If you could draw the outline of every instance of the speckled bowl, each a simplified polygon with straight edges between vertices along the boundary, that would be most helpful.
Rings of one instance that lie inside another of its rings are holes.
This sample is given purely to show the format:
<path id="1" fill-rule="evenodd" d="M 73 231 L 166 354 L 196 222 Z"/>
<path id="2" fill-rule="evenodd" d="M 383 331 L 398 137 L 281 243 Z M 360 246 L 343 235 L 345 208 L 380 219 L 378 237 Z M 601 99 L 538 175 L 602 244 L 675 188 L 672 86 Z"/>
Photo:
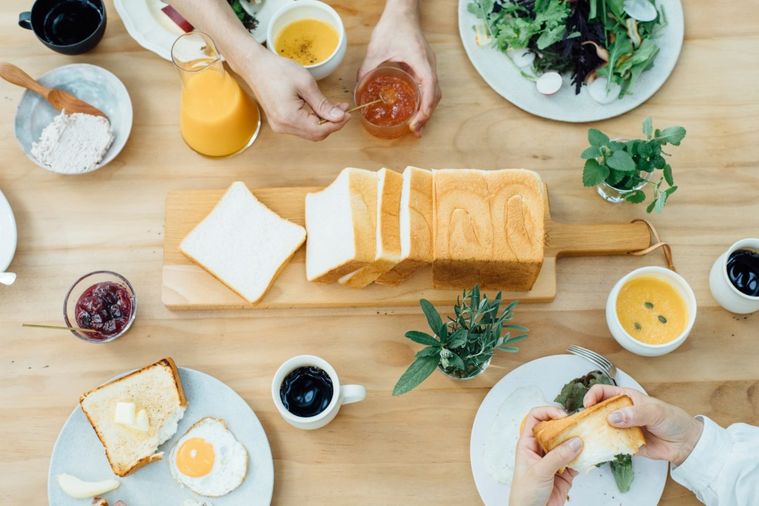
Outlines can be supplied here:
<path id="1" fill-rule="evenodd" d="M 126 143 L 131 130 L 133 117 L 131 100 L 124 84 L 112 73 L 98 66 L 87 64 L 70 64 L 51 70 L 37 79 L 43 86 L 60 88 L 91 104 L 105 113 L 110 119 L 114 140 L 102 161 L 91 172 L 99 169 L 106 165 L 118 155 Z M 14 123 L 15 135 L 24 152 L 33 162 L 47 170 L 52 170 L 40 164 L 31 154 L 32 144 L 39 139 L 42 131 L 60 112 L 48 104 L 46 100 L 34 92 L 25 91 L 17 108 Z"/>

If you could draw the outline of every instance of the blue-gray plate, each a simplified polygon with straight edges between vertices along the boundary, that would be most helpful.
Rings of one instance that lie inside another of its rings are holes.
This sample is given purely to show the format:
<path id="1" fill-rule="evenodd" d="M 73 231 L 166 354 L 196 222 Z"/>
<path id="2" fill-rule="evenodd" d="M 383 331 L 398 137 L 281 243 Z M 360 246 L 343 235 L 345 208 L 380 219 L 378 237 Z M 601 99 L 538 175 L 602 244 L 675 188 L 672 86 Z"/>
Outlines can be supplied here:
<path id="1" fill-rule="evenodd" d="M 238 488 L 225 496 L 209 499 L 214 506 L 244 505 L 249 506 L 267 506 L 271 503 L 274 479 L 273 461 L 267 437 L 261 424 L 252 409 L 234 390 L 216 378 L 192 369 L 180 368 L 180 376 L 189 405 L 175 435 L 159 449 L 164 452 L 164 459 L 150 464 L 123 478 L 117 478 L 121 483 L 117 489 L 103 496 L 112 504 L 121 499 L 129 506 L 160 504 L 180 506 L 189 498 L 201 503 L 204 498 L 181 486 L 171 475 L 168 459 L 172 448 L 187 430 L 201 418 L 212 417 L 223 419 L 229 429 L 248 452 L 248 468 L 246 478 Z M 82 506 L 85 501 L 67 496 L 58 485 L 57 475 L 63 473 L 71 474 L 81 479 L 95 481 L 114 478 L 99 439 L 78 405 L 64 424 L 53 449 L 48 476 L 48 492 L 49 504 L 57 506 Z"/>

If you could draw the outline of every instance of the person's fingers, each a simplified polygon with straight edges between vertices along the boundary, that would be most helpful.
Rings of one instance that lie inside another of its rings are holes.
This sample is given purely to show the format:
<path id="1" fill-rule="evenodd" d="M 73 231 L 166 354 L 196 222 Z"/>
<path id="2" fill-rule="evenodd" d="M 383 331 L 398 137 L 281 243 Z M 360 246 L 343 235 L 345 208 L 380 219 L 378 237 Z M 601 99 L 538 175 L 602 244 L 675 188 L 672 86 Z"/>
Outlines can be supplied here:
<path id="1" fill-rule="evenodd" d="M 565 467 L 577 457 L 581 452 L 584 444 L 580 438 L 575 437 L 563 443 L 549 452 L 539 461 L 534 465 L 543 477 L 549 477 L 558 472 L 561 468 Z"/>
<path id="2" fill-rule="evenodd" d="M 441 92 L 434 72 L 431 68 L 427 68 L 422 73 L 414 69 L 416 74 L 420 81 L 421 100 L 419 109 L 415 115 L 411 118 L 409 125 L 410 129 L 417 134 L 421 134 L 421 130 L 430 118 L 441 97 Z"/>
<path id="3" fill-rule="evenodd" d="M 625 394 L 629 394 L 629 390 L 617 386 L 597 384 L 591 387 L 584 397 L 583 402 L 585 408 L 590 407 L 608 398 L 618 395 Z"/>
<path id="4" fill-rule="evenodd" d="M 331 122 L 336 123 L 342 122 L 345 117 L 345 109 L 333 103 L 322 94 L 317 85 L 315 80 L 312 78 L 300 87 L 300 94 L 304 101 L 309 105 L 316 115 Z"/>
<path id="5" fill-rule="evenodd" d="M 567 416 L 566 412 L 561 408 L 553 406 L 544 406 L 531 409 L 525 417 L 521 433 L 522 435 L 531 434 L 534 427 L 538 422 L 562 418 Z"/>
<path id="6" fill-rule="evenodd" d="M 610 425 L 621 428 L 632 427 L 636 427 L 657 426 L 664 419 L 664 409 L 659 403 L 653 402 L 646 402 L 612 412 L 607 418 Z"/>

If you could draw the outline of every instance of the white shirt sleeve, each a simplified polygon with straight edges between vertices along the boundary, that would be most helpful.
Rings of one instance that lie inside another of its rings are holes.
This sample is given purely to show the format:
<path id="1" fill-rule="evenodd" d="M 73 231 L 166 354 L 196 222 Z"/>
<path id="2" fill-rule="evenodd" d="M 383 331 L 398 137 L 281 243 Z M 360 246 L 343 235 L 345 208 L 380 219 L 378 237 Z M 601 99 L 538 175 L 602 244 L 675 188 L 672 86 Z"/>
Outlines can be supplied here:
<path id="1" fill-rule="evenodd" d="M 724 429 L 708 418 L 701 416 L 704 426 L 703 432 L 693 451 L 680 466 L 672 467 L 671 475 L 674 480 L 694 492 L 699 499 L 708 506 L 752 506 L 759 505 L 759 427 L 743 424 L 733 424 L 728 429 Z"/>

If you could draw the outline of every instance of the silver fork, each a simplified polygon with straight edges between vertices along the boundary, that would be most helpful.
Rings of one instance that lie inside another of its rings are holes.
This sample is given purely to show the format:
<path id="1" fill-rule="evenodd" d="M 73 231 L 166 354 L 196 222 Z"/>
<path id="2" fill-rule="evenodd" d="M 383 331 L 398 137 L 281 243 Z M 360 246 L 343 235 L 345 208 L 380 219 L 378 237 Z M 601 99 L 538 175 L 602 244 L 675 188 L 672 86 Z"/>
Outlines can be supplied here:
<path id="1" fill-rule="evenodd" d="M 613 385 L 617 385 L 616 378 L 617 369 L 607 358 L 589 349 L 574 345 L 570 345 L 567 350 L 567 352 L 585 359 L 593 364 L 609 377 Z"/>

